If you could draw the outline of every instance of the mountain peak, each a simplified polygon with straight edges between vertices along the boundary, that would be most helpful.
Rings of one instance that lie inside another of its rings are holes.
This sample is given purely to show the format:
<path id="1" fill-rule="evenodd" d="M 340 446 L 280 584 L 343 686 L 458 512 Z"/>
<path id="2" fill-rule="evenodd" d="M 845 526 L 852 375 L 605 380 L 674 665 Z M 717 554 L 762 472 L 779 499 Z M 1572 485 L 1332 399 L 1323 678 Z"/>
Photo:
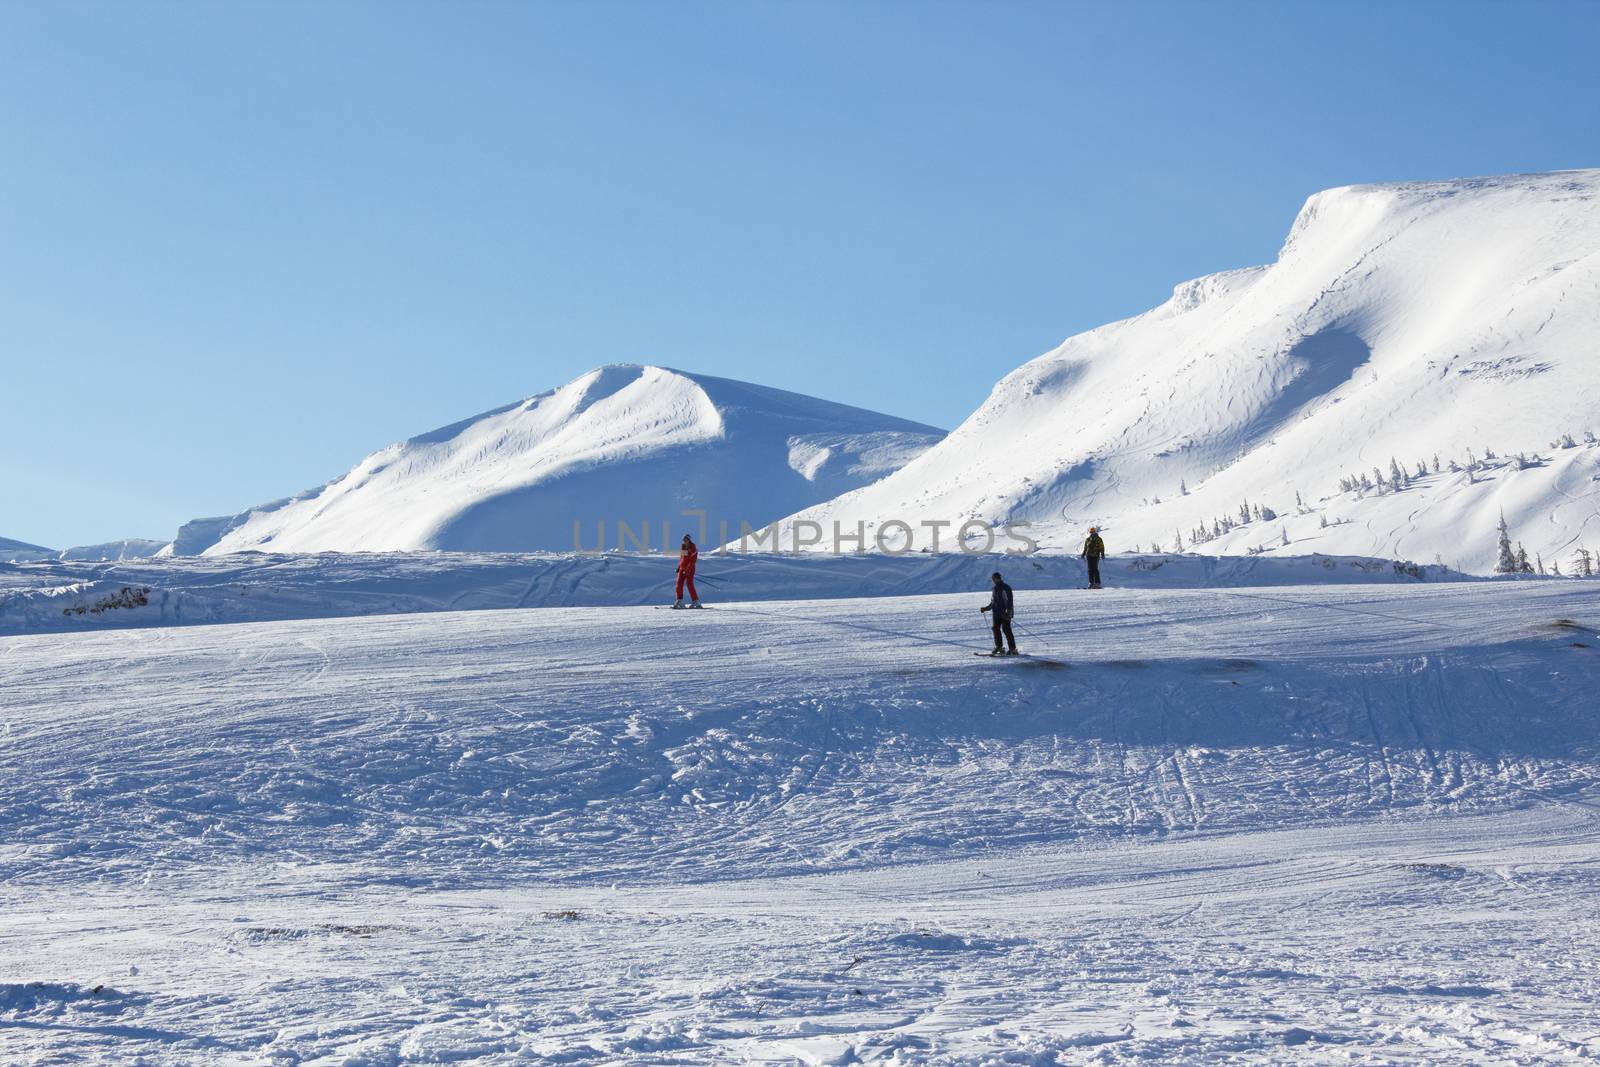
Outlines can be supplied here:
<path id="1" fill-rule="evenodd" d="M 704 510 L 711 530 L 726 521 L 736 535 L 743 521 L 757 528 L 796 509 L 869 484 L 934 444 L 943 434 L 931 427 L 781 390 L 646 364 L 620 363 L 595 368 L 554 389 L 375 451 L 342 476 L 317 489 L 224 518 L 196 520 L 179 533 L 174 552 L 217 554 L 246 550 L 300 551 L 463 550 L 572 550 L 575 524 L 591 546 L 600 524 L 687 528 L 684 510 Z"/>
<path id="2" fill-rule="evenodd" d="M 1600 169 L 1544 174 L 1342 187 L 1309 197 L 1275 263 L 1185 281 L 1159 309 L 1075 336 L 1005 377 L 978 411 L 915 463 L 848 498 L 803 513 L 808 520 L 842 522 L 1007 520 L 1031 523 L 1044 547 L 1075 551 L 1089 522 L 1103 526 L 1120 547 L 1202 543 L 1207 553 L 1305 551 L 1442 560 L 1480 571 L 1493 564 L 1493 513 L 1527 516 L 1515 535 L 1547 558 L 1570 556 L 1596 510 L 1600 449 L 1580 444 L 1600 408 L 1600 386 L 1593 375 L 1593 341 L 1600 324 Z M 1378 489 L 1375 467 L 1388 479 L 1391 466 L 1403 469 L 1401 493 L 1342 489 L 1358 474 Z M 1487 453 L 1523 457 L 1513 465 L 1467 471 Z M 1561 441 L 1560 455 L 1531 458 Z"/>

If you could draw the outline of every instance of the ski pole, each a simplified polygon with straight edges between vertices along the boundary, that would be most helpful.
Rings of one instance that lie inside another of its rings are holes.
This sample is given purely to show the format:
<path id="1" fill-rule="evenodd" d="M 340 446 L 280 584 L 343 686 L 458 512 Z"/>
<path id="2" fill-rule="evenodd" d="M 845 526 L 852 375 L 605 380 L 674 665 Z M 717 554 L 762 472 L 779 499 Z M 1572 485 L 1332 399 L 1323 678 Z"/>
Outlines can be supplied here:
<path id="1" fill-rule="evenodd" d="M 1053 654 L 1058 656 L 1061 654 L 1052 646 L 1046 645 L 1036 634 L 1027 627 L 1014 619 L 1013 623 L 1028 637 Z"/>

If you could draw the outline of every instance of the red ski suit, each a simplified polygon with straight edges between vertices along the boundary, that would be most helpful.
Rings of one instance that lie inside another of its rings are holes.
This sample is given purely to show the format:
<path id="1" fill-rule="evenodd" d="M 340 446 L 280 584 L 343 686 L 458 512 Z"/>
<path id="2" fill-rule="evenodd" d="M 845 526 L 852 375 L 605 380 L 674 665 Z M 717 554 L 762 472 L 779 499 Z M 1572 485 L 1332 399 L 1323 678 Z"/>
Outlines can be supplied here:
<path id="1" fill-rule="evenodd" d="M 682 549 L 677 569 L 676 592 L 676 598 L 681 601 L 683 597 L 684 590 L 686 583 L 692 601 L 698 601 L 698 595 L 693 581 L 696 567 L 698 554 L 697 547 L 692 544 Z"/>

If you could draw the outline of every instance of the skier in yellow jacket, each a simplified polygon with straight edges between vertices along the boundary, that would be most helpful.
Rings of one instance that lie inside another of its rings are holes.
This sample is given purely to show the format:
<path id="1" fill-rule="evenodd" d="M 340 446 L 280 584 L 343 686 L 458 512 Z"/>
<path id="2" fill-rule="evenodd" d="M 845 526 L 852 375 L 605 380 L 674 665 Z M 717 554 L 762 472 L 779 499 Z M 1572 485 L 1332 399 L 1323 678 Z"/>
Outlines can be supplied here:
<path id="1" fill-rule="evenodd" d="M 1091 526 L 1080 557 L 1086 561 L 1088 576 L 1088 588 L 1093 589 L 1102 589 L 1098 563 L 1105 556 L 1106 551 L 1097 526 Z"/>

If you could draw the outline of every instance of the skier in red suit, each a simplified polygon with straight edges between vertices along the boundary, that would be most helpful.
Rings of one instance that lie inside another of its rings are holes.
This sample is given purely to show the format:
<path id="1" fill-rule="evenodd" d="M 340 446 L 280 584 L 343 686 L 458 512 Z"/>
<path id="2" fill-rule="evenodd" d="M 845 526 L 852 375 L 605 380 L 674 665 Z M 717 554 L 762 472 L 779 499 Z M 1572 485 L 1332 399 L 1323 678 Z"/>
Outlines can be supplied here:
<path id="1" fill-rule="evenodd" d="M 683 595 L 686 584 L 691 598 L 690 608 L 701 608 L 694 580 L 698 554 L 697 547 L 688 534 L 683 537 L 677 570 L 676 589 L 676 601 L 673 607 L 677 609 L 684 609 Z"/>

